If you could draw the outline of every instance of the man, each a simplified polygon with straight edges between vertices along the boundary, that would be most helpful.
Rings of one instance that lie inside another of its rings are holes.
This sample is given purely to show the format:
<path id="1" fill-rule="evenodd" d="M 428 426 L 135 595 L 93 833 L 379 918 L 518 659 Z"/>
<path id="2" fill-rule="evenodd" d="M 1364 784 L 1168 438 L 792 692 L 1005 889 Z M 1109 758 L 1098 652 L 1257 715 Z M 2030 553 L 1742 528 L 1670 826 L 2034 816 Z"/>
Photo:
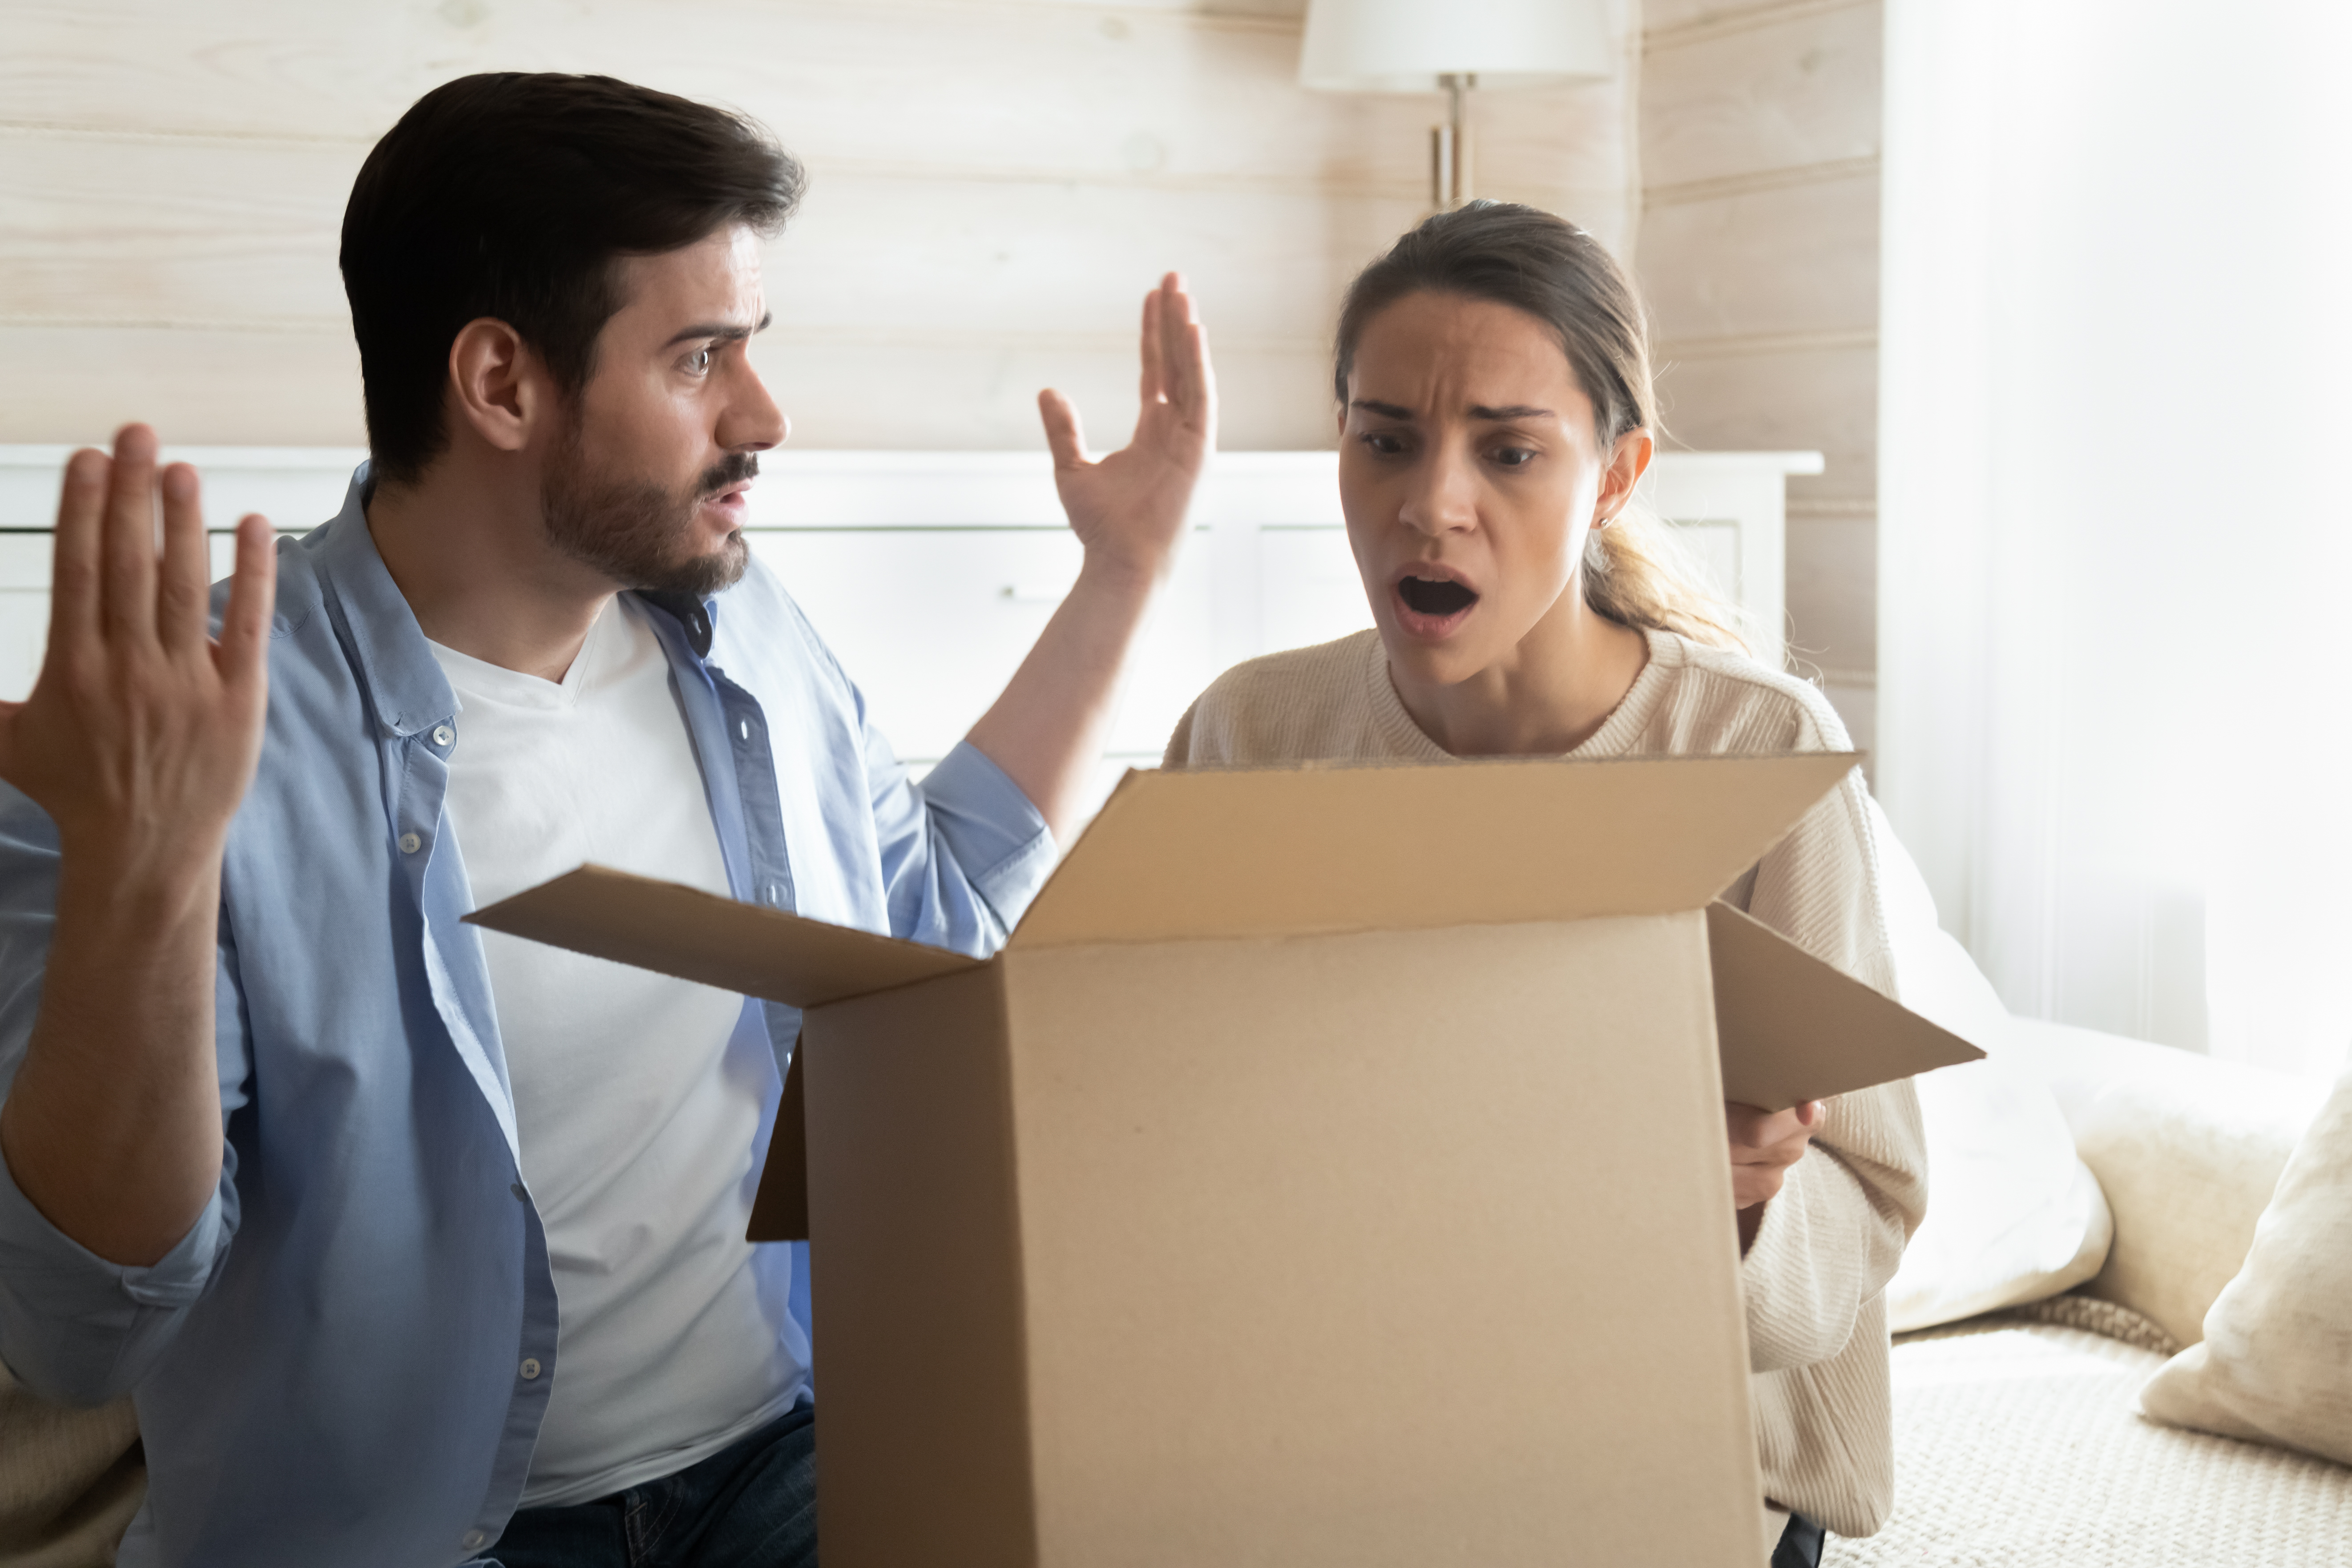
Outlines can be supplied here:
<path id="1" fill-rule="evenodd" d="M 808 1342 L 788 1311 L 793 1255 L 742 1240 L 795 1014 L 475 931 L 462 913 L 591 858 L 977 954 L 999 944 L 1042 880 L 1078 804 L 1129 642 L 1169 563 L 1215 418 L 1204 340 L 1172 275 L 1145 307 L 1142 418 L 1128 449 L 1092 464 L 1066 401 L 1041 396 L 1063 500 L 1086 551 L 1079 581 L 996 706 L 919 786 L 866 723 L 858 694 L 739 533 L 758 456 L 787 433 L 745 350 L 767 318 L 759 257 L 800 194 L 798 166 L 742 118 L 606 79 L 499 75 L 457 80 L 421 100 L 369 156 L 346 212 L 341 258 L 362 360 L 372 453 L 339 517 L 274 557 L 263 520 L 246 518 L 210 642 L 196 479 L 183 465 L 162 472 L 163 549 L 153 546 L 154 435 L 139 426 L 69 463 L 60 510 L 50 648 L 33 696 L 0 719 L 0 1356 L 36 1390 L 83 1402 L 135 1394 L 152 1481 L 124 1564 L 730 1563 L 814 1562 Z"/>

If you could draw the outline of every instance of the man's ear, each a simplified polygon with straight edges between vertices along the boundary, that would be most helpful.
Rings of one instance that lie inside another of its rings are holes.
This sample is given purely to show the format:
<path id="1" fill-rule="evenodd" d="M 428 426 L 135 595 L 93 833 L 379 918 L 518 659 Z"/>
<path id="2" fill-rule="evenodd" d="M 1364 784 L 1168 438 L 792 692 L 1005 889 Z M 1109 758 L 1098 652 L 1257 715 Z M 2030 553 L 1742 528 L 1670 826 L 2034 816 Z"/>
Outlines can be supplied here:
<path id="1" fill-rule="evenodd" d="M 1629 504 L 1637 483 L 1652 460 L 1654 444 L 1647 429 L 1639 427 L 1620 437 L 1603 471 L 1595 516 L 1598 520 L 1612 520 Z"/>
<path id="2" fill-rule="evenodd" d="M 520 451 L 529 445 L 537 428 L 551 417 L 556 405 L 555 389 L 542 362 L 509 324 L 493 318 L 479 318 L 467 323 L 455 337 L 449 355 L 449 395 L 453 413 L 497 451 Z"/>

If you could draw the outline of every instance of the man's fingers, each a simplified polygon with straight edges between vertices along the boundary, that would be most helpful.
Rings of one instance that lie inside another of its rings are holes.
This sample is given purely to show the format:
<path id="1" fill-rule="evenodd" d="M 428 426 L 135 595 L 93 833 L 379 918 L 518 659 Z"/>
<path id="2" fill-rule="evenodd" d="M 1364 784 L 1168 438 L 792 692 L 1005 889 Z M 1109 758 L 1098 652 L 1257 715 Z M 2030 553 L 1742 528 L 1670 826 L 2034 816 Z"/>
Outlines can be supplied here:
<path id="1" fill-rule="evenodd" d="M 1087 463 L 1082 427 L 1077 411 L 1068 399 L 1056 390 L 1045 389 L 1038 395 L 1039 410 L 1056 469 L 1069 469 L 1084 467 Z"/>
<path id="2" fill-rule="evenodd" d="M 218 660 L 221 676 L 232 684 L 265 677 L 266 651 L 274 605 L 276 540 L 266 517 L 249 513 L 238 522 L 235 569 L 221 629 Z"/>
<path id="3" fill-rule="evenodd" d="M 144 639 L 152 635 L 154 624 L 154 587 L 157 570 L 154 507 L 156 438 L 151 427 L 136 424 L 124 426 L 117 435 L 103 528 L 100 625 L 109 636 Z"/>
<path id="4" fill-rule="evenodd" d="M 1163 315 L 1163 296 L 1166 286 L 1164 279 L 1162 285 L 1147 293 L 1143 304 L 1139 340 L 1139 407 L 1146 412 L 1161 397 L 1163 391 L 1163 370 L 1160 341 L 1160 325 Z"/>
<path id="5" fill-rule="evenodd" d="M 203 646 L 206 634 L 209 570 L 198 477 L 193 468 L 182 462 L 166 467 L 162 475 L 163 550 L 156 606 L 156 628 L 159 640 L 168 648 L 189 651 Z"/>
<path id="6" fill-rule="evenodd" d="M 93 635 L 98 626 L 103 523 L 110 477 L 110 461 L 106 454 L 92 447 L 74 452 L 65 468 L 54 542 L 48 648 L 51 655 Z"/>
<path id="7" fill-rule="evenodd" d="M 1181 411 L 1194 407 L 1201 386 L 1194 360 L 1196 328 L 1192 302 L 1179 274 L 1171 273 L 1162 281 L 1163 301 L 1160 316 L 1161 384 L 1170 402 Z"/>
<path id="8" fill-rule="evenodd" d="M 1215 402 L 1214 375 L 1208 351 L 1204 326 L 1196 321 L 1190 325 L 1182 346 L 1185 394 L 1181 405 L 1187 419 L 1213 426 Z"/>

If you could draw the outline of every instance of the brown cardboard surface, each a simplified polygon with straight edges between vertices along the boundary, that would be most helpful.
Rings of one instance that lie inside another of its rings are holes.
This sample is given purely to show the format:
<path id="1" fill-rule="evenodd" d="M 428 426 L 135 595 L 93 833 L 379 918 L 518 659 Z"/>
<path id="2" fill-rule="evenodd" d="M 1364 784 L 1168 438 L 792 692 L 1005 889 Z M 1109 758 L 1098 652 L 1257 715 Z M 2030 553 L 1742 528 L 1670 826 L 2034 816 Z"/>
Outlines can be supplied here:
<path id="1" fill-rule="evenodd" d="M 1005 956 L 1041 1563 L 1048 1568 L 1277 1568 L 1594 1563 L 1755 1568 L 1759 1490 L 1701 916 L 1692 913 L 1557 925 L 1027 951 Z"/>
<path id="2" fill-rule="evenodd" d="M 1706 910 L 1725 1098 L 1772 1111 L 1984 1057 L 1983 1051 L 1831 966 L 1737 909 L 1717 901 Z"/>
<path id="3" fill-rule="evenodd" d="M 809 1234 L 804 1066 L 797 1043 L 785 1075 L 768 1152 L 747 1227 L 747 1241 L 805 1241 Z"/>
<path id="4" fill-rule="evenodd" d="M 590 865 L 463 917 L 470 923 L 728 990 L 803 1007 L 976 967 L 980 962 L 965 955 L 719 897 L 680 885 Z"/>
<path id="5" fill-rule="evenodd" d="M 1265 769 L 1160 771 L 1130 773 L 1071 851 L 1013 934 L 1011 947 L 1507 923 L 1697 909 L 1735 880 L 1856 763 L 1853 753 L 1625 759 L 1604 762 L 1506 761 L 1412 767 L 1308 765 Z"/>
<path id="6" fill-rule="evenodd" d="M 1015 1197 L 1002 970 L 993 966 L 832 1006 L 811 1015 L 803 1040 L 810 1102 L 821 1111 L 808 1121 L 814 1379 L 819 1388 L 819 1523 L 826 1562 L 837 1568 L 889 1563 L 897 1568 L 1026 1568 L 1036 1563 L 1022 1276 L 1024 1251 Z"/>

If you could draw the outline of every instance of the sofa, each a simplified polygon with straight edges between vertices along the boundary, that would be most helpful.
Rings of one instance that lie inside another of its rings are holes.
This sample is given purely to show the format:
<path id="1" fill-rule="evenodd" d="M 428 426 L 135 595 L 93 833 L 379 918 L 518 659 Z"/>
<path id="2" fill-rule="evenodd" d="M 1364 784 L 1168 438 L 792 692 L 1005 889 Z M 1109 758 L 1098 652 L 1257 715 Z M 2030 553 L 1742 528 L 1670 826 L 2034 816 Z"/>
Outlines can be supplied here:
<path id="1" fill-rule="evenodd" d="M 2140 1394 L 2173 1355 L 2201 1338 L 2209 1311 L 2242 1268 L 2289 1158 L 2330 1095 L 2330 1084 L 2063 1026 L 2013 1019 L 2004 1056 L 2050 1090 L 2083 1162 L 2097 1178 L 2112 1224 L 2103 1260 L 2088 1281 L 2052 1298 L 1896 1336 L 1893 1352 L 1897 1480 L 1893 1517 L 1870 1539 L 1832 1541 L 1823 1560 L 1841 1568 L 1989 1568 L 1992 1566 L 2290 1568 L 2352 1564 L 2352 1467 L 2293 1448 L 2161 1424 L 2140 1411 Z"/>

